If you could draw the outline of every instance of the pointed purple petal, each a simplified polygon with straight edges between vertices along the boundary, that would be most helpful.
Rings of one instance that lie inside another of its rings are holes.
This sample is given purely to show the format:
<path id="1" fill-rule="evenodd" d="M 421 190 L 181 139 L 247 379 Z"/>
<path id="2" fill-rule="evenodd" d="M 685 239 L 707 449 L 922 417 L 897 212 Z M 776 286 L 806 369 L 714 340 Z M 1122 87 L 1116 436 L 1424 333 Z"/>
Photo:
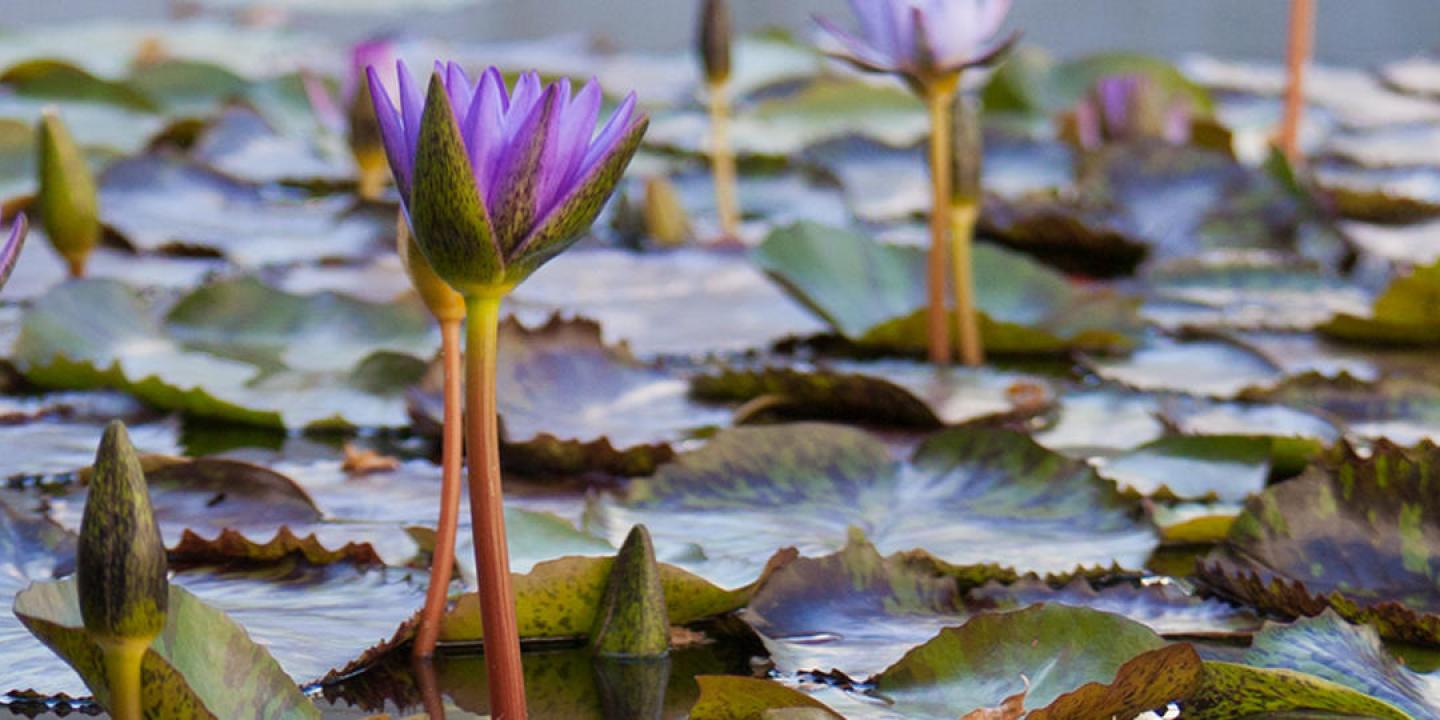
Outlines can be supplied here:
<path id="1" fill-rule="evenodd" d="M 865 66 L 886 69 L 893 67 L 894 63 L 888 55 L 860 38 L 853 35 L 823 17 L 817 16 L 813 19 L 821 29 L 839 43 L 844 49 L 846 54 L 841 58 L 861 63 Z"/>
<path id="2" fill-rule="evenodd" d="M 0 252 L 0 287 L 4 286 L 17 262 L 28 232 L 28 219 L 24 213 L 19 213 L 15 218 L 8 238 Z"/>
<path id="3" fill-rule="evenodd" d="M 372 103 L 381 131 L 383 142 L 392 172 L 403 201 L 408 203 L 409 198 L 414 158 L 398 113 L 391 98 L 374 67 L 367 68 L 367 79 L 370 87 Z"/>
<path id="4" fill-rule="evenodd" d="M 632 91 L 625 98 L 589 146 L 581 166 L 580 175 L 588 175 L 597 166 L 616 144 L 627 132 L 633 124 L 633 116 L 637 101 L 637 95 Z"/>
<path id="5" fill-rule="evenodd" d="M 491 67 L 482 76 L 467 116 L 467 122 L 462 128 L 473 173 L 482 198 L 488 198 L 494 185 L 495 171 L 501 151 L 504 147 L 502 130 L 505 117 L 505 107 L 508 101 L 503 79 L 497 70 Z"/>
<path id="6" fill-rule="evenodd" d="M 463 129 L 465 116 L 462 114 L 467 112 L 471 104 L 473 91 L 472 86 L 463 69 L 458 63 L 451 62 L 446 66 L 444 74 L 446 88 L 450 101 L 452 109 L 456 114 L 458 122 Z"/>
<path id="7" fill-rule="evenodd" d="M 400 114 L 408 156 L 413 163 L 418 142 L 420 123 L 425 101 L 403 61 L 397 61 L 397 70 L 400 100 Z"/>
<path id="8" fill-rule="evenodd" d="M 486 205 L 490 210 L 497 240 L 507 255 L 531 231 L 535 218 L 536 208 L 535 201 L 539 178 L 539 165 L 547 139 L 552 130 L 560 102 L 558 85 L 551 85 L 544 92 L 529 114 L 519 125 L 514 136 L 503 149 Z"/>

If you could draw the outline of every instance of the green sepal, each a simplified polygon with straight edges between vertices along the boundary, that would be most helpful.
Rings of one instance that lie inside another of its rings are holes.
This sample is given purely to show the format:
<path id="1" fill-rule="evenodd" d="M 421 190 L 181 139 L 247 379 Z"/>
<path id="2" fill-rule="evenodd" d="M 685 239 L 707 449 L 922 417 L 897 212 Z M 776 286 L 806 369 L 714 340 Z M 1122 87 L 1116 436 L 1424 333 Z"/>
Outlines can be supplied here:
<path id="1" fill-rule="evenodd" d="M 581 187 L 573 191 L 517 248 L 505 273 L 507 284 L 514 285 L 522 281 L 545 263 L 575 243 L 593 223 L 614 191 L 639 146 L 648 126 L 648 118 L 642 118 L 622 137 L 608 157 L 583 180 Z"/>
<path id="2" fill-rule="evenodd" d="M 505 263 L 496 240 L 490 218 L 480 197 L 460 131 L 439 75 L 433 75 L 420 125 L 409 206 L 411 223 L 417 245 L 437 274 L 463 294 L 470 294 L 503 284 Z"/>
<path id="3" fill-rule="evenodd" d="M 591 649 L 598 656 L 636 658 L 665 656 L 669 650 L 669 618 L 659 569 L 648 530 L 642 525 L 635 525 L 620 550 L 610 571 L 591 635 Z"/>
<path id="4" fill-rule="evenodd" d="M 68 262 L 74 275 L 82 275 L 86 259 L 101 238 L 96 181 L 83 153 L 56 112 L 47 109 L 39 123 L 38 156 L 39 189 L 38 193 L 39 215 L 47 236 L 55 248 Z"/>
<path id="5" fill-rule="evenodd" d="M 111 640 L 154 638 L 164 628 L 169 594 L 165 545 L 153 515 L 144 472 L 123 422 L 113 420 L 106 428 L 98 450 L 83 516 L 77 552 L 77 590 L 85 628 L 93 637 Z"/>

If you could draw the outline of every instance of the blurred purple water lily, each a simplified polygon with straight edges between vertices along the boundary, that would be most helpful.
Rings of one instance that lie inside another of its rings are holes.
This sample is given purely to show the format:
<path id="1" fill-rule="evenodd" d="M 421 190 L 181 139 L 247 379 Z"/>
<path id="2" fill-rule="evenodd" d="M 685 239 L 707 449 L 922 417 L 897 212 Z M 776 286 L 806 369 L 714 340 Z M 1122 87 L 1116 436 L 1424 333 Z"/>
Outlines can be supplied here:
<path id="1" fill-rule="evenodd" d="M 302 74 L 303 85 L 307 98 L 318 120 L 329 130 L 337 134 L 344 134 L 347 130 L 347 114 L 353 114 L 357 106 L 357 101 L 363 101 L 364 115 L 372 114 L 368 100 L 357 95 L 366 87 L 366 69 L 372 66 L 380 69 L 387 88 L 396 88 L 397 79 L 393 71 L 396 61 L 395 44 L 387 38 L 376 38 L 357 43 L 352 47 L 349 71 L 342 79 L 338 99 L 320 76 L 309 72 Z M 355 120 L 348 117 L 348 124 L 353 125 Z"/>
<path id="2" fill-rule="evenodd" d="M 427 98 L 423 96 L 403 63 L 397 63 L 399 109 L 375 67 L 368 70 L 371 93 L 390 165 L 418 245 L 437 273 L 461 293 L 511 287 L 577 239 L 592 223 L 612 193 L 648 126 L 648 117 L 638 109 L 632 92 L 596 131 L 604 95 L 593 79 L 574 94 L 568 79 L 544 86 L 536 72 L 524 73 L 510 91 L 497 68 L 491 67 L 473 84 L 458 65 L 437 63 Z"/>
<path id="3" fill-rule="evenodd" d="M 858 35 L 846 31 L 824 17 L 815 18 L 822 28 L 842 49 L 832 54 L 866 71 L 900 74 L 915 87 L 953 77 L 967 68 L 989 64 L 999 57 L 1014 43 L 1019 34 L 1001 38 L 999 32 L 1011 6 L 1011 0 L 848 0 L 861 28 Z"/>
<path id="4" fill-rule="evenodd" d="M 1145 138 L 1157 138 L 1174 145 L 1186 144 L 1190 139 L 1192 114 L 1191 106 L 1186 98 L 1165 93 L 1150 77 L 1138 74 L 1120 74 L 1101 78 L 1074 109 L 1075 133 L 1082 148 L 1089 150 L 1098 149 L 1108 142 L 1131 142 Z"/>
<path id="5" fill-rule="evenodd" d="M 6 284 L 16 264 L 28 233 L 28 218 L 22 213 L 16 216 L 8 237 L 0 251 L 0 289 Z"/>

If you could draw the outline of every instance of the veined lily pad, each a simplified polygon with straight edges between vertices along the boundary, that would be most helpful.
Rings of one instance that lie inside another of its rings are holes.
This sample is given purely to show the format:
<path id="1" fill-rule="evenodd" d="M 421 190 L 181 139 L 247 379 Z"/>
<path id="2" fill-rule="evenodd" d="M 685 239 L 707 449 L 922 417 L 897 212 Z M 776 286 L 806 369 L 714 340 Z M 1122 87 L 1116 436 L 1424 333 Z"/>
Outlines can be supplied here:
<path id="1" fill-rule="evenodd" d="M 915 649 L 872 680 L 876 693 L 893 701 L 894 710 L 911 719 L 951 718 L 971 710 L 999 708 L 1012 696 L 1023 695 L 1025 707 L 1038 708 L 1025 716 L 1034 719 L 1132 717 L 1186 696 L 1199 686 L 1203 672 L 1201 661 L 1193 649 L 1185 645 L 1167 646 L 1164 640 L 1143 625 L 1099 611 L 1056 605 L 1038 605 L 1016 612 L 978 615 L 961 627 L 944 629 L 933 640 Z"/>
<path id="2" fill-rule="evenodd" d="M 968 593 L 967 603 L 970 607 L 1006 610 L 1022 608 L 1039 602 L 1094 609 L 1122 616 L 1143 624 L 1162 635 L 1180 637 L 1214 636 L 1223 637 L 1248 634 L 1260 628 L 1260 620 L 1251 612 L 1218 600 L 1198 597 L 1171 583 L 1138 585 L 1123 583 L 1097 589 L 1085 578 L 1077 578 L 1059 589 L 1037 578 L 1024 578 L 1009 584 L 993 581 Z"/>
<path id="3" fill-rule="evenodd" d="M 1071 571 L 1078 565 L 1140 567 L 1157 539 L 1135 502 L 1125 501 L 1087 466 L 1042 449 L 1026 436 L 1005 431 L 974 428 L 951 429 L 927 440 L 908 463 L 897 462 L 882 441 L 861 431 L 830 425 L 801 424 L 784 426 L 732 429 L 716 435 L 706 446 L 660 468 L 655 476 L 634 481 L 623 495 L 601 495 L 587 512 L 586 525 L 617 544 L 635 523 L 649 527 L 660 559 L 692 570 L 727 587 L 744 586 L 759 577 L 766 557 L 789 545 L 812 557 L 843 548 L 851 526 L 859 527 L 883 554 L 922 548 L 951 564 L 999 563 L 1024 571 Z"/>
<path id="4" fill-rule="evenodd" d="M 414 357 L 382 351 L 387 344 L 427 355 L 434 343 L 420 307 L 373 306 L 332 295 L 287 296 L 248 279 L 206 286 L 179 301 L 165 326 L 154 318 L 151 303 L 129 288 L 109 280 L 70 282 L 51 291 L 26 315 L 14 360 L 31 381 L 46 387 L 81 389 L 108 387 L 125 390 L 154 405 L 202 416 L 262 425 L 296 427 L 323 425 L 378 426 L 407 424 L 401 393 L 423 373 L 423 363 Z M 368 340 L 350 345 L 359 329 Z"/>
<path id="5" fill-rule="evenodd" d="M 1386 637 L 1424 643 L 1440 643 L 1440 596 L 1431 570 L 1434 552 L 1429 540 L 1439 520 L 1430 483 L 1434 465 L 1440 461 L 1440 450 L 1428 443 L 1409 451 L 1381 440 L 1364 457 L 1346 445 L 1317 463 L 1298 478 L 1272 487 L 1248 502 L 1223 545 L 1201 563 L 1200 577 L 1217 591 L 1270 612 L 1294 617 L 1318 615 L 1330 607 L 1352 621 L 1371 623 Z"/>
<path id="6" fill-rule="evenodd" d="M 812 720 L 839 719 L 843 717 L 808 695 L 770 680 L 727 676 L 703 676 L 698 679 L 701 690 L 700 697 L 688 716 L 694 720 L 770 720 L 775 717 L 774 712 L 784 710 L 796 710 L 813 711 L 810 715 L 800 716 Z"/>
<path id="7" fill-rule="evenodd" d="M 255 644 L 240 626 L 181 587 L 171 587 L 165 627 L 144 658 L 142 698 L 148 712 L 165 717 L 224 718 L 233 717 L 320 718 L 319 712 L 262 646 Z M 100 649 L 85 633 L 74 579 L 32 585 L 16 597 L 14 612 L 33 633 L 72 664 L 103 701 L 107 689 Z"/>
<path id="8" fill-rule="evenodd" d="M 76 536 L 47 519 L 23 514 L 0 501 L 0 606 L 8 610 L 0 613 L 0 644 L 6 648 L 7 665 L 0 677 L 0 692 L 31 691 L 43 693 L 64 693 L 76 698 L 85 694 L 85 687 L 78 677 L 46 648 L 34 642 L 29 633 L 16 617 L 8 611 L 16 594 L 32 582 L 50 580 L 73 571 Z"/>
<path id="9" fill-rule="evenodd" d="M 802 223 L 774 232 L 758 250 L 757 260 L 778 282 L 840 334 L 862 346 L 898 352 L 917 352 L 926 345 L 923 322 L 925 253 L 921 248 L 884 245 L 852 231 Z M 1076 349 L 1111 351 L 1130 347 L 1137 301 L 1105 291 L 1087 291 L 1071 285 L 1065 278 L 1018 255 L 982 244 L 975 247 L 976 289 L 986 349 L 998 354 L 1054 354 Z"/>
<path id="10" fill-rule="evenodd" d="M 512 321 L 502 324 L 498 358 L 497 401 L 504 430 L 503 460 L 517 471 L 543 472 L 604 470 L 630 475 L 645 475 L 673 454 L 669 444 L 684 440 L 692 430 L 729 423 L 729 411 L 699 404 L 689 399 L 689 385 L 683 375 L 638 362 L 624 346 L 607 346 L 602 342 L 600 325 L 586 320 L 566 320 L 556 317 L 542 327 L 530 330 Z M 421 386 L 409 395 L 411 412 L 438 432 L 443 414 L 440 368 L 434 365 Z M 592 463 L 571 467 L 563 462 L 546 465 L 546 459 L 564 460 L 575 454 Z"/>

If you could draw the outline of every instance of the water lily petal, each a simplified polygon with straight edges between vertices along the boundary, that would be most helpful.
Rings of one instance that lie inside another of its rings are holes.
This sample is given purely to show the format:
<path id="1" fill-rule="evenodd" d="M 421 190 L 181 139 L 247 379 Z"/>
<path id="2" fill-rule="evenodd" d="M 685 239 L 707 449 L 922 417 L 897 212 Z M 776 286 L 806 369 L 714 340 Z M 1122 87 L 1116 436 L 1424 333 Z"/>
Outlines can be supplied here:
<path id="1" fill-rule="evenodd" d="M 376 69 L 372 67 L 367 69 L 367 77 L 375 113 L 381 129 L 382 138 L 386 153 L 403 202 L 409 203 L 414 157 L 398 112 Z"/>
<path id="2" fill-rule="evenodd" d="M 20 213 L 15 218 L 9 236 L 0 252 L 0 289 L 4 286 L 14 268 L 28 233 L 28 219 L 24 213 Z"/>
<path id="3" fill-rule="evenodd" d="M 502 251 L 507 257 L 531 230 L 537 217 L 536 201 L 542 172 L 541 166 L 546 147 L 554 142 L 557 116 L 562 102 L 560 85 L 556 84 L 545 89 L 540 100 L 519 126 L 498 162 L 496 180 L 487 202 L 494 225 L 495 236 Z M 513 104 L 511 114 L 520 108 L 520 104 Z"/>

